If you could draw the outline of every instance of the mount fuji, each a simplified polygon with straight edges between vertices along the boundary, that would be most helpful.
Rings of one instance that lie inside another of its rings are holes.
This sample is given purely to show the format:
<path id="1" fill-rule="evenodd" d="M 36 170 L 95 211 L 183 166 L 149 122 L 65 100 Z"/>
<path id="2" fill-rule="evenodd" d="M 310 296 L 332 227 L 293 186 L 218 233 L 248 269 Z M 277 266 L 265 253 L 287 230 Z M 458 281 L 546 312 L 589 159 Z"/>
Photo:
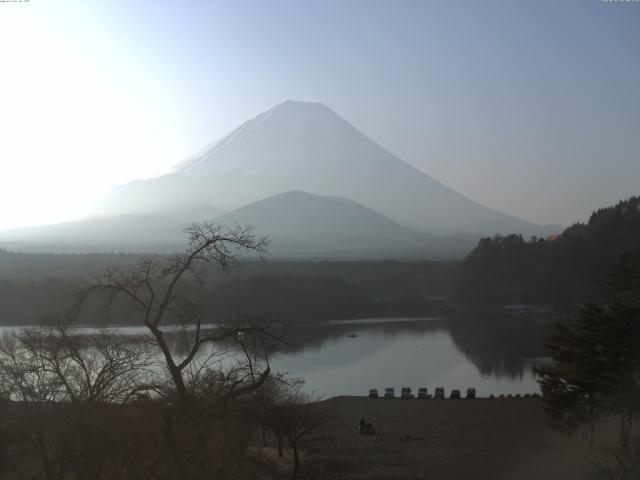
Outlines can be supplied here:
<path id="1" fill-rule="evenodd" d="M 485 207 L 444 185 L 385 150 L 322 103 L 286 101 L 244 123 L 225 137 L 176 165 L 170 173 L 150 179 L 134 181 L 114 189 L 103 206 L 100 214 L 120 214 L 164 212 L 176 203 L 213 205 L 229 212 L 250 203 L 285 192 L 302 191 L 315 195 L 347 198 L 371 209 L 406 227 L 422 232 L 440 235 L 470 234 L 479 235 L 502 233 L 545 234 L 545 228 Z"/>

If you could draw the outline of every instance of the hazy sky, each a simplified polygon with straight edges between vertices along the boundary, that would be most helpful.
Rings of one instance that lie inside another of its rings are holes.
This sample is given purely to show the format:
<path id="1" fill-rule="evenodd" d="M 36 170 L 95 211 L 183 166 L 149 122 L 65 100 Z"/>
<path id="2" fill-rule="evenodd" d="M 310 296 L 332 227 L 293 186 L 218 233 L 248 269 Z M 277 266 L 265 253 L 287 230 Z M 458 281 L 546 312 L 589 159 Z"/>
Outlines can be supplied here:
<path id="1" fill-rule="evenodd" d="M 539 223 L 568 223 L 585 218 L 591 210 L 640 192 L 640 2 L 568 1 L 396 1 L 238 2 L 114 0 L 32 0 L 27 3 L 0 3 L 0 203 L 0 227 L 55 221 L 88 211 L 93 198 L 111 185 L 160 173 L 256 114 L 286 99 L 321 100 L 387 149 L 442 182 L 485 205 Z"/>

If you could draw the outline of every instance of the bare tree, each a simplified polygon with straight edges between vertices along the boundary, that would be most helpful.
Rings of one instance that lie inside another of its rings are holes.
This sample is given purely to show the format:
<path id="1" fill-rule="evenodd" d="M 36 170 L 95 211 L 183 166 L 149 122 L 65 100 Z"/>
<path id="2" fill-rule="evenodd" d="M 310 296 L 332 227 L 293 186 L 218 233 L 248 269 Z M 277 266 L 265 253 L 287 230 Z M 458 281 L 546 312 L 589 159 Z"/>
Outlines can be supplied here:
<path id="1" fill-rule="evenodd" d="M 152 373 L 153 360 L 148 346 L 134 338 L 118 335 L 104 331 L 91 335 L 82 334 L 63 325 L 28 329 L 4 337 L 0 345 L 0 374 L 11 398 L 16 401 L 12 417 L 15 430 L 27 433 L 26 443 L 35 443 L 39 453 L 42 475 L 45 479 L 60 478 L 97 478 L 109 462 L 111 450 L 109 443 L 116 445 L 120 440 L 113 416 L 114 404 L 124 404 L 134 392 L 149 388 L 148 378 Z M 30 466 L 33 462 L 23 456 L 22 463 Z"/>
<path id="2" fill-rule="evenodd" d="M 74 313 L 79 314 L 82 305 L 94 294 L 102 295 L 105 305 L 105 311 L 108 316 L 115 302 L 122 299 L 139 315 L 162 353 L 166 367 L 176 390 L 178 401 L 187 405 L 191 400 L 184 372 L 194 361 L 205 345 L 219 342 L 242 335 L 261 335 L 265 333 L 264 329 L 251 326 L 241 326 L 233 328 L 222 328 L 205 333 L 199 299 L 195 294 L 204 283 L 204 265 L 215 263 L 227 273 L 238 262 L 240 252 L 246 251 L 264 254 L 268 245 L 268 238 L 254 236 L 252 227 L 239 225 L 230 229 L 210 223 L 192 224 L 185 231 L 188 238 L 188 248 L 184 253 L 175 255 L 169 259 L 157 256 L 146 257 L 130 268 L 113 268 L 96 277 L 92 283 L 81 289 Z M 167 334 L 163 327 L 177 327 L 185 330 L 192 329 L 189 333 L 190 344 L 182 358 L 177 358 L 167 339 Z M 267 369 L 265 377 L 270 373 Z"/>
<path id="3" fill-rule="evenodd" d="M 84 304 L 97 298 L 104 306 L 105 315 L 110 318 L 115 309 L 126 306 L 145 327 L 159 350 L 168 375 L 170 388 L 165 390 L 161 432 L 166 444 L 168 456 L 174 463 L 176 476 L 189 479 L 201 478 L 230 464 L 220 448 L 221 442 L 216 436 L 223 424 L 230 421 L 229 412 L 234 409 L 234 401 L 259 389 L 271 374 L 269 358 L 282 338 L 264 319 L 245 318 L 228 325 L 217 325 L 207 328 L 201 308 L 207 266 L 217 266 L 227 273 L 237 263 L 242 252 L 264 253 L 268 244 L 268 238 L 255 236 L 251 226 L 239 226 L 229 229 L 209 223 L 191 225 L 185 232 L 188 237 L 188 247 L 184 253 L 169 257 L 155 256 L 145 257 L 132 267 L 109 269 L 79 291 L 79 298 L 73 313 L 80 316 Z M 179 335 L 182 342 L 181 350 L 172 347 L 171 340 Z"/>
<path id="4" fill-rule="evenodd" d="M 640 466 L 640 439 L 630 439 L 625 442 L 618 442 L 614 444 L 605 443 L 597 448 L 595 457 L 589 462 L 610 480 L 627 480 L 631 478 L 634 473 Z"/>
<path id="5" fill-rule="evenodd" d="M 12 435 L 9 419 L 13 416 L 10 410 L 10 406 L 12 398 L 12 385 L 5 375 L 3 369 L 0 365 L 0 479 L 4 478 L 9 469 L 9 464 L 11 445 L 16 442 Z"/>
<path id="6" fill-rule="evenodd" d="M 157 363 L 150 345 L 137 337 L 104 330 L 89 334 L 83 334 L 66 326 L 62 325 L 39 330 L 40 342 L 36 346 L 43 370 L 60 379 L 65 404 L 60 413 L 65 422 L 65 428 L 61 429 L 60 452 L 75 478 L 97 478 L 100 472 L 111 469 L 113 455 L 125 435 L 121 423 L 117 418 L 116 406 L 122 406 L 137 393 L 153 391 L 158 386 Z"/>
<path id="7" fill-rule="evenodd" d="M 35 330 L 29 335 L 30 347 L 41 359 L 41 367 L 44 372 L 57 377 L 61 385 L 65 400 L 77 404 L 123 404 L 136 393 L 155 389 L 158 382 L 152 380 L 157 366 L 157 361 L 153 358 L 150 346 L 139 337 L 122 335 L 104 328 L 87 335 L 71 330 L 68 325 L 56 325 Z"/>
<path id="8" fill-rule="evenodd" d="M 283 414 L 282 416 L 285 435 L 292 449 L 294 462 L 293 469 L 293 479 L 295 480 L 298 476 L 300 465 L 300 448 L 304 441 L 313 433 L 326 423 L 329 417 L 325 409 L 316 402 L 312 402 L 309 396 L 299 390 L 292 394 L 282 406 Z"/>
<path id="9" fill-rule="evenodd" d="M 64 398 L 62 382 L 59 377 L 44 369 L 37 345 L 40 341 L 34 330 L 26 330 L 17 334 L 5 334 L 0 343 L 0 374 L 3 386 L 11 399 L 17 402 L 12 415 L 14 422 L 19 423 L 20 434 L 20 442 L 16 438 L 16 443 L 25 443 L 32 444 L 31 453 L 27 458 L 36 470 L 38 464 L 43 477 L 49 480 L 54 478 L 52 463 L 59 452 L 49 439 L 60 425 L 56 415 L 52 413 L 58 402 Z"/>
<path id="10" fill-rule="evenodd" d="M 287 393 L 298 380 L 296 379 L 289 379 L 284 375 L 279 373 L 270 377 L 263 385 L 260 389 L 254 392 L 252 401 L 245 406 L 248 415 L 254 418 L 260 423 L 262 430 L 263 446 L 266 446 L 267 441 L 266 436 L 267 432 L 271 433 L 277 444 L 278 455 L 281 459 L 284 455 L 284 449 L 283 445 L 285 438 L 285 434 L 283 422 L 281 417 L 283 413 L 280 407 Z"/>
<path id="11" fill-rule="evenodd" d="M 113 320 L 123 307 L 145 326 L 146 333 L 137 338 L 106 329 L 90 335 L 68 326 L 45 327 L 27 330 L 4 338 L 0 345 L 0 375 L 22 415 L 19 427 L 31 435 L 25 447 L 15 455 L 23 464 L 16 476 L 35 479 L 136 478 L 182 478 L 190 480 L 209 478 L 241 478 L 254 468 L 248 460 L 249 443 L 257 427 L 255 420 L 244 415 L 241 407 L 272 375 L 269 359 L 283 345 L 282 332 L 267 318 L 254 317 L 238 319 L 227 325 L 206 325 L 201 308 L 207 268 L 217 266 L 227 272 L 238 262 L 241 251 L 264 253 L 268 240 L 254 236 L 250 227 L 225 228 L 210 224 L 195 224 L 186 230 L 190 244 L 183 254 L 171 256 L 148 256 L 129 267 L 109 269 L 79 290 L 79 296 L 70 318 L 76 322 L 98 304 L 107 319 Z M 290 435 L 294 443 L 300 438 L 295 428 Z"/>
<path id="12" fill-rule="evenodd" d="M 319 402 L 313 400 L 308 394 L 303 391 L 303 381 L 299 379 L 288 379 L 283 376 L 278 376 L 270 379 L 265 388 L 259 390 L 254 397 L 252 414 L 272 432 L 277 442 L 279 456 L 283 457 L 283 439 L 286 439 L 291 449 L 293 457 L 293 478 L 297 479 L 300 469 L 300 450 L 302 445 L 313 433 L 317 433 L 330 419 L 328 412 Z"/>

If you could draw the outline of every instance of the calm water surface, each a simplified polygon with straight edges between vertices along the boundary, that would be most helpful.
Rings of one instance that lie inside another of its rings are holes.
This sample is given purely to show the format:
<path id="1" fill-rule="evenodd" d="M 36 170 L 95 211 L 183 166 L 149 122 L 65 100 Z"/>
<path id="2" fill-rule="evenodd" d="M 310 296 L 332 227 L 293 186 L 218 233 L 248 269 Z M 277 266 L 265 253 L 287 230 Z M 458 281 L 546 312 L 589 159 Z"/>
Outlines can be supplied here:
<path id="1" fill-rule="evenodd" d="M 473 342 L 464 341 L 457 343 L 447 322 L 436 319 L 394 319 L 388 320 L 372 319 L 346 322 L 333 322 L 320 326 L 305 326 L 293 327 L 291 333 L 298 342 L 307 346 L 302 352 L 288 354 L 272 363 L 275 367 L 305 379 L 308 390 L 322 397 L 341 395 L 365 395 L 369 388 L 395 387 L 397 395 L 401 387 L 407 386 L 416 391 L 418 387 L 427 387 L 432 394 L 436 386 L 444 386 L 447 392 L 455 387 L 464 391 L 469 387 L 474 387 L 479 395 L 537 392 L 538 388 L 531 364 L 525 358 L 510 354 L 507 348 L 503 353 L 497 346 L 489 355 L 485 355 L 481 344 L 475 352 Z"/>
<path id="2" fill-rule="evenodd" d="M 287 334 L 293 343 L 302 347 L 299 351 L 283 354 L 271 362 L 273 368 L 306 379 L 306 391 L 323 398 L 339 395 L 365 395 L 369 388 L 395 387 L 397 396 L 401 387 L 409 386 L 416 393 L 418 387 L 427 387 L 431 394 L 437 386 L 444 386 L 448 394 L 451 389 L 457 388 L 464 392 L 469 387 L 475 387 L 479 396 L 506 393 L 531 393 L 539 391 L 534 373 L 525 351 L 513 346 L 514 340 L 510 338 L 501 339 L 493 332 L 470 332 L 464 327 L 455 327 L 448 321 L 436 318 L 414 319 L 367 319 L 329 322 L 319 325 L 303 325 L 288 327 Z M 118 331 L 127 334 L 145 333 L 144 327 L 116 327 Z M 17 330 L 13 327 L 0 327 L 0 333 Z M 81 327 L 81 332 L 92 332 L 92 327 Z M 520 332 L 519 337 L 526 336 L 526 332 Z"/>

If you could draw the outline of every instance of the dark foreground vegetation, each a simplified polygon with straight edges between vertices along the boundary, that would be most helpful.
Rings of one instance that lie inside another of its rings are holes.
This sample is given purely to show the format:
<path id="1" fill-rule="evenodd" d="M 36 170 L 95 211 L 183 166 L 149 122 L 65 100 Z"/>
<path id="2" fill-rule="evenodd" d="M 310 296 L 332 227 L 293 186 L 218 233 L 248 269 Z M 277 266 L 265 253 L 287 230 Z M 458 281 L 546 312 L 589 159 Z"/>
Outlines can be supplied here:
<path id="1" fill-rule="evenodd" d="M 591 447 L 600 452 L 600 458 L 593 464 L 610 478 L 626 479 L 640 476 L 640 384 L 640 253 L 623 255 L 611 276 L 600 302 L 585 303 L 571 323 L 557 323 L 547 342 L 547 349 L 554 363 L 537 368 L 545 409 L 549 416 L 551 428 L 571 433 L 584 426 L 588 426 L 588 436 Z M 618 438 L 604 442 L 597 434 L 601 427 L 614 421 L 618 424 Z"/>
<path id="2" fill-rule="evenodd" d="M 301 391 L 299 382 L 285 378 L 270 371 L 264 352 L 249 352 L 259 343 L 265 347 L 269 336 L 253 327 L 218 330 L 216 342 L 224 337 L 242 352 L 222 364 L 221 351 L 206 353 L 195 362 L 191 362 L 174 377 L 167 373 L 171 360 L 159 359 L 156 348 L 145 339 L 105 333 L 88 337 L 72 333 L 64 327 L 30 330 L 4 338 L 0 350 L 0 375 L 2 382 L 2 399 L 0 403 L 0 479 L 130 479 L 281 478 L 277 466 L 278 450 L 283 457 L 285 446 L 294 459 L 286 477 L 297 477 L 300 461 L 299 452 L 308 436 L 324 425 L 329 417 L 326 409 L 314 403 Z M 255 449 L 268 442 L 277 448 L 274 458 L 262 455 Z"/>

